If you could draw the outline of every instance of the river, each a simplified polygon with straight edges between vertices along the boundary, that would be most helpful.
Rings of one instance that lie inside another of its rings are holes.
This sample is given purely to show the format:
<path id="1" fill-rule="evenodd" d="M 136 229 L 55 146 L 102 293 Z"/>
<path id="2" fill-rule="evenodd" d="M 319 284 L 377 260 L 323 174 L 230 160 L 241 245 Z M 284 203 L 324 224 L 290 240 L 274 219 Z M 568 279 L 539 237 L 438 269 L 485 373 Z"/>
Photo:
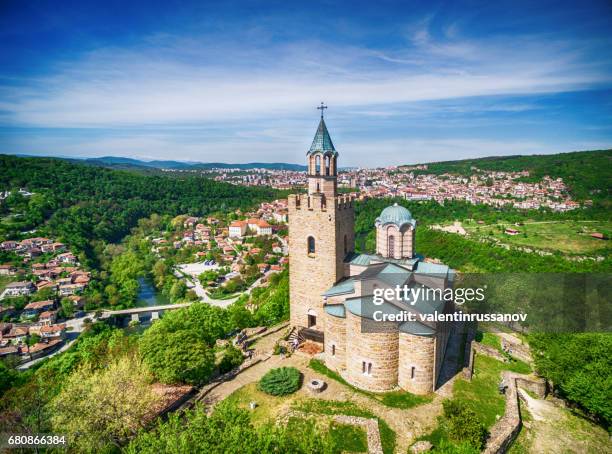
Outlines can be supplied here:
<path id="1" fill-rule="evenodd" d="M 156 290 L 151 280 L 147 278 L 142 277 L 138 279 L 139 287 L 138 297 L 136 307 L 144 307 L 162 305 L 166 305 L 170 304 L 170 302 L 167 297 L 166 297 Z"/>

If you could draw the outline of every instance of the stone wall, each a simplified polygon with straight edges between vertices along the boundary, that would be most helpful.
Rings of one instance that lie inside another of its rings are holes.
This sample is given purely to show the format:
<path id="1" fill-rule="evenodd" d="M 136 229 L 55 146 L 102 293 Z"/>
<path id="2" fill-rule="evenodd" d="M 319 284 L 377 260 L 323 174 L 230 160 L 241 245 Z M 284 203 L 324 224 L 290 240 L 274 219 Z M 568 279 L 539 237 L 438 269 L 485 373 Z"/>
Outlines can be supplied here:
<path id="1" fill-rule="evenodd" d="M 537 393 L 538 391 L 543 392 L 540 397 L 545 397 L 546 385 L 545 381 L 542 379 L 505 371 L 502 375 L 504 383 L 507 387 L 506 392 L 506 403 L 504 416 L 491 428 L 489 437 L 484 452 L 486 454 L 502 454 L 506 452 L 520 431 L 521 425 L 521 420 L 519 402 L 519 392 L 518 387 L 527 388 Z"/>
<path id="2" fill-rule="evenodd" d="M 502 349 L 507 352 L 512 356 L 522 361 L 529 363 L 533 362 L 529 346 L 523 343 L 518 339 L 514 336 L 509 334 L 504 333 L 500 333 L 500 337 Z"/>
<path id="3" fill-rule="evenodd" d="M 504 416 L 491 428 L 490 433 L 484 452 L 486 454 L 498 454 L 505 453 L 520 431 L 521 423 L 516 382 L 512 380 L 504 373 L 504 380 L 508 387 L 506 390 L 506 403 Z"/>
<path id="4" fill-rule="evenodd" d="M 398 343 L 399 334 L 396 323 L 384 322 L 377 322 L 367 319 L 363 319 L 347 311 L 347 368 L 343 377 L 350 383 L 362 389 L 373 391 L 384 391 L 392 389 L 398 385 L 398 362 L 399 358 Z M 365 331 L 379 331 L 362 333 L 362 319 L 365 325 Z M 371 362 L 371 371 L 367 373 L 368 366 Z M 366 365 L 366 374 L 363 370 L 364 361 Z M 370 330 L 368 324 L 373 324 Z"/>
<path id="5" fill-rule="evenodd" d="M 437 333 L 436 331 L 435 342 L 434 377 L 432 387 L 432 391 L 435 390 L 435 385 L 438 381 L 438 378 L 442 368 L 452 328 L 452 322 L 438 322 L 436 325 Z M 444 312 L 449 313 L 453 311 L 453 302 L 446 302 Z"/>
<path id="6" fill-rule="evenodd" d="M 435 337 L 428 337 L 412 335 L 407 333 L 401 332 L 399 335 L 399 362 L 398 385 L 405 390 L 417 394 L 426 394 L 432 392 L 434 387 L 434 354 L 436 341 Z"/>
<path id="7" fill-rule="evenodd" d="M 508 358 L 501 353 L 500 351 L 493 347 L 477 342 L 474 340 L 471 344 L 473 349 L 477 352 L 491 357 L 503 362 L 507 362 Z"/>
<path id="8" fill-rule="evenodd" d="M 361 426 L 365 429 L 366 433 L 368 449 L 368 454 L 383 454 L 382 443 L 381 441 L 379 428 L 377 419 L 343 415 L 335 415 L 333 418 L 335 422 L 342 424 Z"/>
<path id="9" fill-rule="evenodd" d="M 515 379 L 517 387 L 528 390 L 537 396 L 538 398 L 543 399 L 545 398 L 548 392 L 547 382 L 544 379 L 520 376 L 517 375 Z"/>
<path id="10" fill-rule="evenodd" d="M 290 274 L 290 321 L 293 326 L 308 327 L 308 310 L 312 311 L 316 314 L 318 327 L 322 330 L 323 320 L 323 302 L 322 293 L 335 284 L 344 274 L 344 236 L 347 235 L 347 248 L 352 251 L 354 247 L 354 214 L 352 203 L 345 197 L 326 199 L 320 194 L 304 195 L 289 195 L 289 248 L 291 269 Z M 315 238 L 315 253 L 308 254 L 308 236 Z"/>
<path id="11" fill-rule="evenodd" d="M 325 343 L 324 347 L 325 355 L 325 362 L 327 367 L 340 373 L 346 369 L 346 318 L 336 317 L 326 313 L 325 316 Z"/>

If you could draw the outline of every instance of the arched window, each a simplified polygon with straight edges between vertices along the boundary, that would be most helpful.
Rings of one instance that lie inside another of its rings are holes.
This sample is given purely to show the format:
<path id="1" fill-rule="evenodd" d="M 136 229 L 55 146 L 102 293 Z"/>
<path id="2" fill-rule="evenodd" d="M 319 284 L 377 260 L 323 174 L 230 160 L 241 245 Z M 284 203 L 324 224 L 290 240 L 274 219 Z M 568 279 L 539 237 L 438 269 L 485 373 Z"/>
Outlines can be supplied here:
<path id="1" fill-rule="evenodd" d="M 315 252 L 315 241 L 314 237 L 310 236 L 309 235 L 307 243 L 308 245 L 308 253 L 310 254 L 314 254 Z"/>
<path id="2" fill-rule="evenodd" d="M 395 255 L 395 238 L 393 235 L 389 235 L 388 238 L 388 256 L 390 257 L 394 257 Z"/>
<path id="3" fill-rule="evenodd" d="M 316 184 L 316 192 L 320 192 L 320 184 L 318 181 Z"/>
<path id="4" fill-rule="evenodd" d="M 345 233 L 344 238 L 344 254 L 346 255 L 348 252 L 348 247 L 347 236 Z"/>
<path id="5" fill-rule="evenodd" d="M 315 160 L 315 171 L 316 175 L 320 175 L 321 171 L 321 157 L 320 155 L 316 155 Z"/>
<path id="6" fill-rule="evenodd" d="M 331 157 L 327 156 L 324 158 L 325 162 L 325 175 L 329 176 L 330 174 L 330 158 Z"/>

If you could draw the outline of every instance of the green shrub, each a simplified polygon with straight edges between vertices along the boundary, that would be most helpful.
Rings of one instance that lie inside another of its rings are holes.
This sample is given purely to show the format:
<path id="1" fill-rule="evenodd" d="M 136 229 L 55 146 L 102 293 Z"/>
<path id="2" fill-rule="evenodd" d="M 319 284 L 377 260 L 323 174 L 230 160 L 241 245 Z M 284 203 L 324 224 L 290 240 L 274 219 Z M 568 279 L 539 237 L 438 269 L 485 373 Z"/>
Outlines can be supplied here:
<path id="1" fill-rule="evenodd" d="M 282 396 L 290 394 L 298 390 L 300 386 L 301 375 L 298 369 L 291 367 L 282 367 L 268 371 L 262 378 L 259 383 L 258 388 L 262 391 L 275 396 Z"/>
<path id="2" fill-rule="evenodd" d="M 273 354 L 275 355 L 286 354 L 287 352 L 286 348 L 283 346 L 282 346 L 277 342 L 274 346 L 273 350 Z"/>
<path id="3" fill-rule="evenodd" d="M 220 374 L 223 374 L 230 371 L 241 364 L 243 363 L 244 357 L 241 351 L 237 348 L 232 345 L 230 345 L 224 349 L 223 356 L 218 366 Z"/>
<path id="4" fill-rule="evenodd" d="M 455 400 L 445 400 L 443 404 L 445 423 L 448 433 L 450 439 L 457 442 L 467 442 L 475 448 L 482 449 L 484 445 L 487 435 L 487 429 L 477 416 L 476 412 L 466 406 L 463 402 Z"/>

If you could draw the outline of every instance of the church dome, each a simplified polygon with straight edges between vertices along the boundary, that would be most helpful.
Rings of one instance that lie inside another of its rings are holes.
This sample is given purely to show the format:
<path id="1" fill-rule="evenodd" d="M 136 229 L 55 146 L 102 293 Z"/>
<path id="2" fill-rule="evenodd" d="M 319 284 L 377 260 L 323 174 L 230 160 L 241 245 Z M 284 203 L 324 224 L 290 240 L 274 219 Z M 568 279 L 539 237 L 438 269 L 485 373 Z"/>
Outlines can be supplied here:
<path id="1" fill-rule="evenodd" d="M 416 222 L 409 211 L 404 207 L 394 203 L 393 205 L 386 208 L 382 211 L 380 215 L 376 220 L 376 225 L 395 224 L 399 228 L 406 224 L 410 224 L 414 227 L 416 226 Z"/>

